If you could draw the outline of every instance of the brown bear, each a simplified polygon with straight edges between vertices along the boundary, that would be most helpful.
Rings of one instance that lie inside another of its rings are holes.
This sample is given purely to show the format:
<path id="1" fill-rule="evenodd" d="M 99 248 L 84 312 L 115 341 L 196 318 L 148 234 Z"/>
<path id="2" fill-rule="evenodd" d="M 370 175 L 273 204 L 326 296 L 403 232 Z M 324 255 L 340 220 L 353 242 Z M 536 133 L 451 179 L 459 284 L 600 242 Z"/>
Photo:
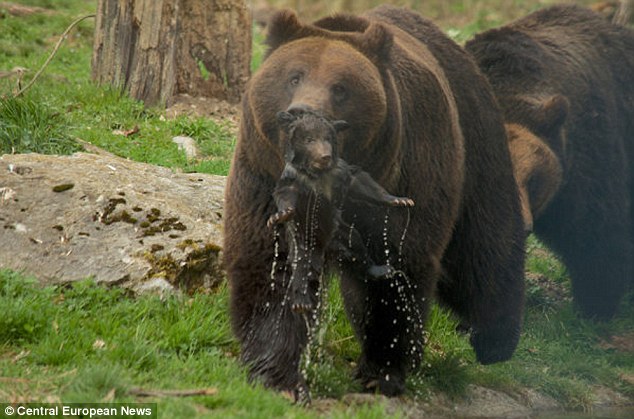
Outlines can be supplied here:
<path id="1" fill-rule="evenodd" d="M 421 362 L 425 338 L 425 322 L 434 297 L 453 310 L 471 330 L 470 341 L 480 362 L 487 364 L 510 359 L 518 343 L 524 303 L 523 265 L 525 236 L 518 192 L 502 119 L 490 86 L 467 53 L 430 22 L 412 11 L 383 5 L 360 16 L 337 15 L 309 24 L 301 23 L 293 12 L 281 11 L 269 23 L 268 53 L 258 72 L 253 75 L 243 99 L 240 131 L 226 189 L 224 253 L 229 282 L 232 326 L 242 348 L 242 357 L 253 377 L 260 378 L 265 385 L 302 394 L 305 388 L 299 368 L 300 356 L 308 341 L 308 322 L 283 302 L 290 273 L 289 264 L 272 262 L 288 260 L 288 245 L 276 249 L 266 221 L 277 209 L 272 194 L 284 167 L 284 146 L 276 117 L 277 111 L 317 111 L 332 120 L 345 120 L 351 126 L 341 134 L 339 156 L 360 167 L 392 194 L 411 197 L 417 204 L 408 211 L 394 211 L 353 201 L 346 202 L 341 217 L 358 230 L 375 262 L 393 265 L 399 273 L 388 281 L 370 281 L 366 271 L 336 264 L 337 255 L 326 255 L 340 275 L 342 294 L 347 314 L 363 350 L 355 372 L 365 388 L 393 396 L 404 391 L 406 374 Z"/>
<path id="2" fill-rule="evenodd" d="M 531 136 L 538 138 L 554 152 L 561 167 L 561 183 L 547 205 L 541 204 L 539 210 L 533 209 L 535 234 L 561 257 L 571 276 L 573 298 L 576 306 L 583 315 L 603 319 L 613 316 L 628 283 L 634 276 L 633 268 L 634 214 L 631 208 L 634 189 L 634 31 L 608 22 L 588 9 L 569 5 L 551 7 L 536 12 L 508 25 L 479 34 L 466 44 L 466 48 L 474 57 L 492 85 L 503 111 L 507 123 L 522 127 L 526 131 L 516 143 L 529 142 Z M 552 179 L 548 188 L 558 183 L 558 179 Z"/>
<path id="3" fill-rule="evenodd" d="M 337 156 L 337 133 L 347 129 L 348 123 L 344 121 L 331 121 L 313 112 L 290 113 L 282 111 L 276 114 L 284 135 L 285 167 L 273 193 L 278 211 L 269 218 L 267 225 L 284 224 L 291 262 L 288 297 L 292 310 L 300 313 L 311 314 L 317 307 L 317 291 L 320 285 L 327 250 L 337 253 L 340 263 L 351 264 L 350 269 L 366 270 L 369 275 L 376 279 L 386 279 L 394 273 L 390 265 L 377 265 L 371 258 L 360 234 L 354 227 L 346 224 L 341 218 L 341 208 L 347 199 L 361 201 L 376 205 L 403 207 L 415 206 L 411 199 L 391 195 L 372 179 L 370 175 Z"/>

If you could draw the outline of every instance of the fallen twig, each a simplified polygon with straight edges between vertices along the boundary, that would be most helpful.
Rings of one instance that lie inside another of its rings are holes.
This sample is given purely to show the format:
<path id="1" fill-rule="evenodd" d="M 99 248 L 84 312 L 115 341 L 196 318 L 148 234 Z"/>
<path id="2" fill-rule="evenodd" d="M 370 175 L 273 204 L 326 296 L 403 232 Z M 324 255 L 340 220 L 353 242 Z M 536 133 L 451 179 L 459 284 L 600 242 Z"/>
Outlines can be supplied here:
<path id="1" fill-rule="evenodd" d="M 0 377 L 0 382 L 7 382 L 12 383 L 10 382 L 19 383 L 28 383 L 32 381 L 30 380 L 25 378 L 9 377 Z"/>
<path id="2" fill-rule="evenodd" d="M 45 62 L 31 80 L 14 95 L 14 99 L 21 95 L 33 85 L 35 81 L 36 81 L 55 55 L 60 47 L 62 43 L 72 28 L 73 28 L 82 21 L 88 18 L 95 17 L 97 14 L 90 14 L 81 17 L 72 22 L 67 28 L 61 36 L 53 50 Z"/>
<path id="3" fill-rule="evenodd" d="M 76 137 L 75 140 L 77 142 L 83 147 L 85 151 L 90 153 L 111 157 L 119 157 L 112 153 L 91 143 L 84 140 Z"/>
<path id="4" fill-rule="evenodd" d="M 217 388 L 196 389 L 184 390 L 154 390 L 138 388 L 132 388 L 127 391 L 127 394 L 135 396 L 144 397 L 187 397 L 203 395 L 214 395 L 218 392 Z"/>

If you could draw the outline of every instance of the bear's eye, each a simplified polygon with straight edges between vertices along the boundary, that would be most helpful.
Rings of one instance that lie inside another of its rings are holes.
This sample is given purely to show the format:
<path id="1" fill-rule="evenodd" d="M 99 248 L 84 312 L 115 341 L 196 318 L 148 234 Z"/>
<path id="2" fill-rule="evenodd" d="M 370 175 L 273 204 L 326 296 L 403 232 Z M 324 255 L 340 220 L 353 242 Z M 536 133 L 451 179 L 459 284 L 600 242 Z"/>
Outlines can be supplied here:
<path id="1" fill-rule="evenodd" d="M 292 86 L 296 86 L 300 83 L 301 79 L 301 74 L 296 74 L 292 76 L 291 77 L 289 80 L 289 85 Z"/>
<path id="2" fill-rule="evenodd" d="M 336 101 L 341 101 L 345 99 L 347 94 L 346 89 L 343 85 L 339 84 L 336 84 L 332 86 L 331 90 L 334 97 Z"/>

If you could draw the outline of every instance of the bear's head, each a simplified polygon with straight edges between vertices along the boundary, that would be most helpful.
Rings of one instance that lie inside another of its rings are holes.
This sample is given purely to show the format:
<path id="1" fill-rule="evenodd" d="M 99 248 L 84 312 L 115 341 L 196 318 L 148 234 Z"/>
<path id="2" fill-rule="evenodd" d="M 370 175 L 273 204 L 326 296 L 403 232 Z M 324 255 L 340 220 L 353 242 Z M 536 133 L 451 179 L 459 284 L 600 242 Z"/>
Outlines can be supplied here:
<path id="1" fill-rule="evenodd" d="M 509 148 L 513 163 L 515 177 L 519 188 L 522 211 L 526 231 L 532 231 L 534 221 L 545 209 L 559 190 L 563 177 L 563 164 L 565 160 L 565 152 L 566 138 L 564 126 L 569 112 L 569 103 L 567 99 L 559 94 L 544 99 L 521 97 L 514 97 L 515 105 L 522 110 L 513 115 L 513 119 L 522 121 L 517 123 L 507 121 L 505 125 L 509 143 Z"/>
<path id="2" fill-rule="evenodd" d="M 285 163 L 290 164 L 299 172 L 313 178 L 317 177 L 333 168 L 338 159 L 337 146 L 337 134 L 347 129 L 349 125 L 343 120 L 331 121 L 312 112 L 291 113 L 286 111 L 280 111 L 277 115 L 277 120 L 284 134 Z"/>
<path id="3" fill-rule="evenodd" d="M 331 120 L 346 120 L 351 127 L 344 135 L 349 141 L 343 141 L 347 156 L 353 160 L 367 152 L 373 141 L 380 133 L 387 117 L 389 105 L 384 85 L 384 74 L 392 44 L 392 36 L 384 26 L 361 18 L 350 19 L 344 30 L 333 31 L 314 25 L 301 24 L 293 12 L 283 11 L 275 15 L 269 25 L 268 43 L 269 51 L 259 71 L 253 76 L 249 90 L 249 110 L 260 135 L 278 149 L 281 158 L 284 151 L 281 132 L 276 116 L 278 112 L 316 112 Z"/>
<path id="4" fill-rule="evenodd" d="M 566 124 L 570 110 L 569 100 L 564 96 L 558 94 L 550 96 L 532 95 L 517 95 L 498 98 L 505 112 L 505 122 L 519 125 L 525 128 L 551 148 L 563 162 L 565 157 L 566 139 Z"/>

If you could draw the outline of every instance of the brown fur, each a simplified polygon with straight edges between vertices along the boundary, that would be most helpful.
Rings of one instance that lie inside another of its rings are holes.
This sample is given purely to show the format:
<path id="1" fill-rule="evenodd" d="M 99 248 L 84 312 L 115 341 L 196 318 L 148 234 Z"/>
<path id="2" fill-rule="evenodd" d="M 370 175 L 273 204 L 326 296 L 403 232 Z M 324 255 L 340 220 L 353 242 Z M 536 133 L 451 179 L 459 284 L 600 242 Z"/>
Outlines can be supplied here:
<path id="1" fill-rule="evenodd" d="M 590 317 L 610 318 L 615 312 L 628 283 L 634 280 L 633 266 L 634 214 L 631 208 L 634 188 L 634 32 L 627 28 L 611 24 L 589 10 L 576 6 L 553 6 L 539 11 L 508 25 L 479 34 L 466 45 L 493 86 L 508 123 L 527 130 L 510 145 L 515 154 L 538 144 L 545 157 L 551 149 L 561 166 L 561 180 L 551 155 L 545 160 L 538 156 L 516 165 L 517 180 L 542 174 L 548 176 L 534 186 L 544 199 L 529 197 L 536 234 L 561 256 L 571 275 L 574 301 L 582 313 Z"/>
<path id="2" fill-rule="evenodd" d="M 506 128 L 509 139 L 509 147 L 515 170 L 515 175 L 519 190 L 525 229 L 529 233 L 533 228 L 533 219 L 539 217 L 558 190 L 562 180 L 562 168 L 556 155 L 546 144 L 524 127 L 514 124 L 508 124 Z"/>
<path id="3" fill-rule="evenodd" d="M 391 264 L 401 273 L 389 281 L 368 281 L 366 271 L 333 265 L 341 273 L 341 288 L 348 316 L 363 349 L 357 373 L 365 388 L 391 395 L 402 393 L 407 371 L 417 366 L 422 357 L 425 320 L 435 294 L 472 329 L 471 341 L 479 361 L 489 363 L 509 359 L 518 341 L 523 309 L 523 253 L 524 235 L 520 206 L 503 124 L 489 86 L 467 54 L 428 21 L 405 9 L 382 6 L 362 16 L 340 15 L 309 24 L 300 23 L 292 12 L 281 12 L 272 19 L 268 42 L 271 48 L 259 71 L 253 76 L 243 100 L 241 128 L 226 191 L 225 258 L 231 289 L 231 315 L 233 328 L 242 346 L 242 355 L 253 376 L 260 377 L 266 385 L 285 390 L 303 388 L 298 363 L 308 335 L 306 320 L 283 303 L 290 267 L 282 262 L 272 274 L 274 246 L 265 222 L 277 210 L 271 194 L 283 168 L 283 144 L 275 116 L 279 110 L 314 110 L 330 118 L 348 121 L 350 128 L 341 134 L 339 156 L 367 172 L 389 192 L 414 199 L 409 225 L 406 211 L 391 211 L 385 223 L 386 209 L 357 202 L 346 202 L 342 218 L 360 232 L 374 261 Z M 285 248 L 281 246 L 280 261 L 288 260 Z"/>
<path id="4" fill-rule="evenodd" d="M 533 230 L 533 220 L 541 215 L 557 192 L 562 182 L 563 169 L 559 158 L 552 148 L 527 128 L 517 124 L 509 123 L 506 128 L 514 171 L 519 190 L 525 229 L 528 233 Z M 565 156 L 565 136 L 563 132 L 563 127 L 569 111 L 569 102 L 562 96 L 553 96 L 540 104 L 535 115 L 535 120 L 542 129 L 554 133 L 551 139 L 553 145 L 561 156 Z"/>

